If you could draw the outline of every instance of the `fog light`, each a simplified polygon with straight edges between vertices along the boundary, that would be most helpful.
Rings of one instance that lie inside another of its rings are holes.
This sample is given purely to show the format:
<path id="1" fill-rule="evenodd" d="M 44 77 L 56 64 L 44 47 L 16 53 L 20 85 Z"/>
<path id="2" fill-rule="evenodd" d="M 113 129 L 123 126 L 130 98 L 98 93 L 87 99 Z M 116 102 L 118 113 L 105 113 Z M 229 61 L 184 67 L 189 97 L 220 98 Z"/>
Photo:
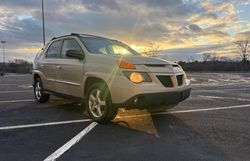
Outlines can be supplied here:
<path id="1" fill-rule="evenodd" d="M 138 102 L 138 98 L 135 98 L 134 101 L 135 106 Z"/>
<path id="2" fill-rule="evenodd" d="M 140 83 L 144 81 L 144 78 L 142 74 L 137 72 L 132 72 L 134 73 L 131 73 L 129 77 L 132 82 L 136 83 Z"/>

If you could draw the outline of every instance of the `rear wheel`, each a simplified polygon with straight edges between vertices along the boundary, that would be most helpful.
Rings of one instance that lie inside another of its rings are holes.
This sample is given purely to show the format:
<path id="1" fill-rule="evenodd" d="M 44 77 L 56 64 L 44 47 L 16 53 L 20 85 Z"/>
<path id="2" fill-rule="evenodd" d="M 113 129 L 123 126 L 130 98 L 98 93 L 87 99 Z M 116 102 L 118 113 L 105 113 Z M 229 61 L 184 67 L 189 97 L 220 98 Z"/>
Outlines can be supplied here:
<path id="1" fill-rule="evenodd" d="M 115 107 L 113 107 L 110 94 L 108 88 L 102 83 L 95 83 L 89 87 L 87 94 L 86 105 L 88 112 L 89 115 L 94 121 L 103 123 L 108 122 L 115 118 L 116 115 L 118 111 L 119 110 Z"/>
<path id="2" fill-rule="evenodd" d="M 50 96 L 50 95 L 44 92 L 44 90 L 41 79 L 40 78 L 36 78 L 34 88 L 34 93 L 36 101 L 40 103 L 44 103 L 47 102 Z"/>

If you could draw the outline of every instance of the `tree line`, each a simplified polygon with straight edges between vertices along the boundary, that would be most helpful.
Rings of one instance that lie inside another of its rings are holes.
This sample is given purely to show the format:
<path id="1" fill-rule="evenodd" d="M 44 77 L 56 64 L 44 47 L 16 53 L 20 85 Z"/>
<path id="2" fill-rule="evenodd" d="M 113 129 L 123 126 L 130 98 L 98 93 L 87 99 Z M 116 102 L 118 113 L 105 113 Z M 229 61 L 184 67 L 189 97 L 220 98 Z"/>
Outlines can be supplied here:
<path id="1" fill-rule="evenodd" d="M 12 61 L 10 61 L 4 64 L 2 61 L 0 64 L 0 73 L 3 73 L 4 71 L 4 65 L 5 67 L 5 72 L 8 73 L 21 73 L 19 74 L 31 73 L 33 64 L 32 63 L 27 61 L 23 59 L 15 59 Z"/>
<path id="2" fill-rule="evenodd" d="M 179 64 L 182 65 L 183 69 L 187 71 L 250 71 L 250 63 L 249 59 L 250 53 L 250 44 L 249 40 L 239 40 L 234 42 L 234 43 L 238 49 L 238 55 L 239 59 L 237 60 L 233 60 L 227 57 L 223 56 L 219 56 L 215 54 L 211 53 L 203 53 L 202 55 L 203 61 L 197 61 L 191 58 L 188 62 L 186 62 L 180 61 Z"/>
<path id="3" fill-rule="evenodd" d="M 249 59 L 250 55 L 250 41 L 248 40 L 238 40 L 234 42 L 235 46 L 239 49 L 238 52 L 239 60 L 233 60 L 227 57 L 223 56 L 219 56 L 213 53 L 211 53 L 207 52 L 202 54 L 202 61 L 198 61 L 194 59 L 196 58 L 191 57 L 188 61 L 179 61 L 178 63 L 182 66 L 184 70 L 189 71 L 250 71 L 250 63 Z M 10 62 L 5 63 L 5 71 L 8 73 L 31 73 L 32 69 L 32 62 L 29 62 L 23 59 L 15 59 L 12 61 L 8 61 Z M 149 50 L 142 53 L 142 55 L 146 55 L 152 57 L 158 57 L 160 52 L 160 46 L 156 44 L 150 42 L 149 46 Z M 4 69 L 4 64 L 0 62 L 0 73 L 2 73 Z"/>
<path id="4" fill-rule="evenodd" d="M 189 71 L 241 71 L 250 71 L 250 63 L 249 59 L 250 55 L 250 41 L 246 39 L 241 39 L 243 40 L 237 40 L 233 42 L 233 43 L 237 49 L 238 47 L 238 53 L 236 53 L 239 59 L 232 59 L 228 57 L 224 56 L 218 56 L 217 54 L 210 52 L 206 52 L 202 54 L 202 61 L 196 61 L 194 57 L 190 57 L 189 60 L 185 61 L 179 61 L 178 63 L 182 66 L 184 70 Z M 154 43 L 150 43 L 148 47 L 150 50 L 142 54 L 152 57 L 158 57 L 160 52 L 161 52 L 160 47 L 159 45 L 155 45 Z"/>

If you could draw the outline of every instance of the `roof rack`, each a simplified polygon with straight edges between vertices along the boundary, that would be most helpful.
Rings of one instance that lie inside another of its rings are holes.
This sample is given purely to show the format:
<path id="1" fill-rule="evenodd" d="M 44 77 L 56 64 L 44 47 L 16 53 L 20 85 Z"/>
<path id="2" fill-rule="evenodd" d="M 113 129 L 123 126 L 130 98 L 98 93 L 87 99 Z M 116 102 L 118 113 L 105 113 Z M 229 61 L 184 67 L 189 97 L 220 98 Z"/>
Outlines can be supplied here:
<path id="1" fill-rule="evenodd" d="M 81 36 L 85 36 L 97 38 L 107 39 L 115 41 L 118 41 L 116 40 L 115 40 L 103 37 L 89 34 L 84 34 L 76 33 L 72 33 L 69 35 L 65 35 L 57 37 L 53 37 L 51 40 L 51 41 L 56 39 L 59 38 L 65 37 L 68 36 L 76 36 L 80 37 Z"/>
<path id="2" fill-rule="evenodd" d="M 60 38 L 68 36 L 71 36 L 69 35 L 61 35 L 63 36 L 53 37 L 50 41 Z"/>
<path id="3" fill-rule="evenodd" d="M 54 37 L 50 40 L 54 40 L 58 37 Z"/>
<path id="4" fill-rule="evenodd" d="M 76 36 L 86 36 L 98 38 L 109 39 L 101 36 L 99 36 L 89 34 L 85 34 L 75 33 L 71 33 L 71 35 Z"/>

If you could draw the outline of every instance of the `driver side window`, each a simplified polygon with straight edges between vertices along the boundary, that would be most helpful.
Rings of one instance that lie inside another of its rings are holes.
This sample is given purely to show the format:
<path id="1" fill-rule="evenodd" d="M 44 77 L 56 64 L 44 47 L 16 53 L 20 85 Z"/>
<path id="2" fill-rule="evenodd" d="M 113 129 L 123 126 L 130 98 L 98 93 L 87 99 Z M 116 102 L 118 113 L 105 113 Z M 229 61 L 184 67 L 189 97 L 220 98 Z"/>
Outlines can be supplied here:
<path id="1" fill-rule="evenodd" d="M 62 52 L 62 58 L 66 58 L 66 52 L 69 50 L 75 50 L 83 53 L 81 48 L 77 41 L 73 39 L 66 39 L 63 41 Z"/>

